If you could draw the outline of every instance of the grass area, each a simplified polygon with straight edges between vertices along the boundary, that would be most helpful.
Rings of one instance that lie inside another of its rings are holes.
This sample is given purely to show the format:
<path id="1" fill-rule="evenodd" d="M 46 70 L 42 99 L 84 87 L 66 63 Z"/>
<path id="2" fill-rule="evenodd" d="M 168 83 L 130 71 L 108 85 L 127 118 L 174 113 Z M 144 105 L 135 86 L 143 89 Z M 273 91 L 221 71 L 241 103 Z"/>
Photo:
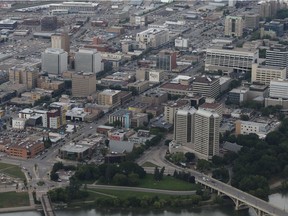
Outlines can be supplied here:
<path id="1" fill-rule="evenodd" d="M 158 182 L 154 180 L 153 175 L 149 174 L 144 177 L 146 178 L 140 180 L 140 184 L 137 186 L 139 187 L 155 189 L 169 190 L 182 191 L 191 190 L 195 190 L 197 189 L 197 185 L 193 184 L 180 180 L 173 178 L 175 177 L 169 176 L 164 176 L 162 180 Z"/>
<path id="2" fill-rule="evenodd" d="M 143 167 L 156 167 L 158 166 L 153 163 L 149 162 L 145 162 L 142 166 Z"/>
<path id="3" fill-rule="evenodd" d="M 0 173 L 6 174 L 10 176 L 15 178 L 19 178 L 23 180 L 25 179 L 25 175 L 24 174 L 19 166 L 3 163 L 0 163 Z"/>
<path id="4" fill-rule="evenodd" d="M 29 196 L 27 192 L 18 192 L 20 193 L 14 192 L 3 192 L 5 193 L 0 193 L 0 208 L 17 207 L 24 206 L 28 206 L 30 205 L 29 200 Z"/>
<path id="5" fill-rule="evenodd" d="M 118 190 L 104 189 L 90 189 L 88 191 L 89 193 L 89 197 L 92 198 L 92 197 L 96 199 L 97 198 L 105 196 L 107 199 L 107 196 L 120 198 L 125 199 L 129 197 L 135 196 L 136 197 L 141 197 L 145 196 L 150 197 L 157 196 L 160 198 L 168 198 L 172 196 L 172 195 L 161 194 L 155 193 L 143 192 L 125 191 Z M 100 193 L 104 195 L 97 194 Z"/>

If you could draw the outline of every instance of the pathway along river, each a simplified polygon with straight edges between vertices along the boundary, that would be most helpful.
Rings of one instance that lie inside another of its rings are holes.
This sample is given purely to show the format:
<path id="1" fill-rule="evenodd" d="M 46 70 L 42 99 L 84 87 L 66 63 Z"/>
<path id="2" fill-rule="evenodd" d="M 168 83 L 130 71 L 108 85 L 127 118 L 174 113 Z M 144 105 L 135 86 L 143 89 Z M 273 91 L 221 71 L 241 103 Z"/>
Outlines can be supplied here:
<path id="1" fill-rule="evenodd" d="M 243 211 L 234 211 L 234 206 L 224 206 L 220 207 L 209 207 L 194 209 L 190 211 L 186 210 L 178 211 L 125 211 L 115 210 L 106 211 L 91 209 L 82 209 L 64 210 L 56 211 L 56 216 L 254 216 L 253 212 L 245 210 Z M 283 194 L 277 193 L 269 196 L 269 202 L 274 205 L 286 210 L 287 208 L 287 216 L 288 214 L 288 194 Z M 0 214 L 2 216 L 43 216 L 40 212 L 19 212 L 15 213 L 6 213 Z"/>

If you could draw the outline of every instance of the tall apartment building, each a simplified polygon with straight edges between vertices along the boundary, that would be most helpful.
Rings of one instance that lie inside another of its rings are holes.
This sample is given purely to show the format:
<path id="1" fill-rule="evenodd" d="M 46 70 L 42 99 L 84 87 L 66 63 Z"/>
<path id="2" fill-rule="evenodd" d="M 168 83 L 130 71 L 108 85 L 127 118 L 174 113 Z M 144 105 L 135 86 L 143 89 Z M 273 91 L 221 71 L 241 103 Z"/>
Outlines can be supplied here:
<path id="1" fill-rule="evenodd" d="M 139 48 L 142 49 L 146 49 L 150 47 L 155 48 L 156 48 L 168 42 L 169 40 L 169 33 L 168 29 L 158 28 L 150 28 L 146 30 L 136 34 L 136 40 L 139 44 Z"/>
<path id="2" fill-rule="evenodd" d="M 42 71 L 50 74 L 54 74 L 58 75 L 66 71 L 67 71 L 67 67 L 68 55 L 63 49 L 59 49 L 47 48 L 42 54 Z"/>
<path id="3" fill-rule="evenodd" d="M 270 92 L 269 96 L 272 98 L 277 98 L 288 99 L 288 80 L 284 80 L 278 79 L 280 80 L 271 80 L 270 85 Z"/>
<path id="4" fill-rule="evenodd" d="M 279 1 L 277 0 L 273 0 L 269 1 L 260 1 L 259 4 L 259 9 L 260 17 L 265 18 L 270 18 L 274 17 L 276 13 L 279 8 L 280 4 L 279 6 Z"/>
<path id="5" fill-rule="evenodd" d="M 79 72 L 72 75 L 72 95 L 75 97 L 86 97 L 96 92 L 96 74 L 94 73 L 85 73 Z"/>
<path id="6" fill-rule="evenodd" d="M 286 69 L 285 67 L 273 66 L 263 65 L 253 64 L 252 67 L 251 81 L 253 82 L 269 85 L 271 80 L 278 79 L 285 79 L 286 77 Z"/>
<path id="7" fill-rule="evenodd" d="M 180 109 L 175 113 L 174 122 L 174 140 L 175 142 L 188 147 L 191 149 L 194 149 L 194 138 L 195 132 L 194 134 L 195 128 L 195 123 L 194 125 L 195 119 L 195 114 L 197 110 L 195 108 L 187 107 L 186 108 Z"/>
<path id="8" fill-rule="evenodd" d="M 212 159 L 213 156 L 219 154 L 219 136 L 220 118 L 218 114 L 214 112 L 212 112 L 205 110 L 198 110 L 195 115 L 195 138 L 194 151 L 196 155 L 200 158 L 202 158 L 207 160 Z"/>
<path id="9" fill-rule="evenodd" d="M 120 104 L 120 100 L 119 95 L 121 91 L 119 90 L 114 90 L 106 89 L 98 94 L 98 103 L 99 105 L 110 106 L 114 106 L 118 104 Z"/>
<path id="10" fill-rule="evenodd" d="M 68 53 L 70 52 L 70 38 L 68 34 L 69 33 L 64 32 L 62 33 L 55 34 L 51 36 L 51 47 L 53 48 L 62 49 Z"/>
<path id="11" fill-rule="evenodd" d="M 32 89 L 36 87 L 37 83 L 37 79 L 38 77 L 39 71 L 36 67 L 25 65 L 17 65 L 9 69 L 9 81 L 16 84 L 24 84 L 26 85 L 28 89 Z"/>
<path id="12" fill-rule="evenodd" d="M 271 66 L 281 67 L 285 67 L 287 72 L 288 64 L 288 47 L 280 44 L 276 44 L 276 45 L 270 47 L 270 49 L 266 50 L 266 65 Z M 286 76 L 287 78 L 287 73 Z"/>
<path id="13" fill-rule="evenodd" d="M 242 48 L 236 48 L 229 46 L 225 46 L 221 48 L 217 47 L 208 48 L 206 51 L 205 70 L 206 71 L 216 71 L 220 70 L 227 71 L 242 71 L 246 72 L 247 71 L 251 71 L 253 62 L 254 63 L 258 63 L 259 53 L 257 49 L 249 48 L 250 49 Z"/>
<path id="14" fill-rule="evenodd" d="M 217 98 L 220 93 L 220 83 L 219 79 L 212 78 L 205 76 L 197 76 L 199 77 L 195 77 L 195 78 L 192 85 L 193 91 L 193 93 L 196 93 L 201 95 L 205 97 L 216 98 Z"/>
<path id="15" fill-rule="evenodd" d="M 258 29 L 259 25 L 259 14 L 248 14 L 246 15 L 245 16 L 245 28 L 252 29 Z"/>
<path id="16" fill-rule="evenodd" d="M 98 53 L 96 49 L 79 49 L 79 50 L 75 55 L 75 68 L 76 72 L 86 72 L 91 73 L 89 72 L 96 73 L 97 73 L 101 71 L 102 69 L 102 58 L 99 52 Z"/>
<path id="17" fill-rule="evenodd" d="M 181 109 L 186 106 L 189 106 L 189 104 L 188 100 L 185 100 L 181 99 L 176 101 L 171 101 L 164 106 L 164 117 L 165 121 L 169 123 L 174 124 L 174 120 L 175 114 L 179 109 Z"/>
<path id="18" fill-rule="evenodd" d="M 240 37 L 243 35 L 243 21 L 242 17 L 230 16 L 226 16 L 225 21 L 225 36 Z"/>
<path id="19" fill-rule="evenodd" d="M 164 50 L 160 51 L 157 57 L 156 62 L 156 67 L 157 69 L 168 70 L 170 71 L 176 68 L 177 67 L 176 58 L 176 52 L 174 51 L 167 50 Z"/>

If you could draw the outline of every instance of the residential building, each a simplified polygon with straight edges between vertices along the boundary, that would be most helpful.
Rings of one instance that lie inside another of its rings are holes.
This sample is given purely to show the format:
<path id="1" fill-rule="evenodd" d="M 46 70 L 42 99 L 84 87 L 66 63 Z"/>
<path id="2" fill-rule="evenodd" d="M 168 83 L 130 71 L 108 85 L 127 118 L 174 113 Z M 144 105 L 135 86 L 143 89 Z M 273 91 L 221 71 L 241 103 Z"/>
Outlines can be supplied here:
<path id="1" fill-rule="evenodd" d="M 205 110 L 198 110 L 195 115 L 195 133 L 194 131 L 195 137 L 194 152 L 198 157 L 203 159 L 210 160 L 215 155 L 219 155 L 219 136 L 220 118 L 218 114 L 214 112 L 212 112 Z"/>
<path id="2" fill-rule="evenodd" d="M 75 55 L 75 71 L 78 72 L 98 73 L 98 72 L 102 71 L 102 58 L 99 52 L 98 53 L 96 49 L 87 49 L 81 48 Z"/>
<path id="3" fill-rule="evenodd" d="M 195 78 L 192 85 L 193 89 L 193 93 L 199 94 L 205 97 L 216 98 L 219 96 L 220 92 L 220 83 L 219 79 L 213 78 L 211 78 L 207 76 L 197 76 L 199 77 L 195 77 Z"/>
<path id="4" fill-rule="evenodd" d="M 225 36 L 240 37 L 243 35 L 243 21 L 242 17 L 230 16 L 226 16 L 225 21 Z"/>
<path id="5" fill-rule="evenodd" d="M 59 49 L 47 48 L 42 54 L 42 71 L 50 74 L 54 74 L 58 75 L 63 73 L 63 72 L 67 71 L 68 55 L 63 49 Z"/>
<path id="6" fill-rule="evenodd" d="M 259 25 L 259 14 L 246 14 L 245 17 L 245 28 L 250 29 L 258 29 Z"/>
<path id="7" fill-rule="evenodd" d="M 70 51 L 70 38 L 68 34 L 69 33 L 63 32 L 61 33 L 55 34 L 51 36 L 51 47 L 53 48 L 62 49 L 66 52 L 69 53 Z"/>
<path id="8" fill-rule="evenodd" d="M 36 87 L 38 75 L 39 73 L 39 69 L 34 66 L 24 65 L 17 65 L 9 69 L 9 81 L 15 84 L 25 84 L 28 89 L 32 89 Z"/>
<path id="9" fill-rule="evenodd" d="M 286 77 L 286 67 L 276 66 L 263 65 L 253 64 L 252 67 L 251 81 L 254 82 L 262 84 L 269 85 L 271 80 L 278 79 L 285 79 Z"/>
<path id="10" fill-rule="evenodd" d="M 120 105 L 120 100 L 119 95 L 121 91 L 119 90 L 114 90 L 106 89 L 98 94 L 98 103 L 99 105 L 110 106 L 114 107 L 112 106 Z"/>
<path id="11" fill-rule="evenodd" d="M 197 110 L 194 108 L 188 107 L 186 107 L 182 109 L 178 109 L 175 113 L 174 122 L 174 135 L 173 139 L 176 143 L 187 146 L 191 149 L 194 149 L 195 137 L 195 123 L 194 125 L 195 119 L 195 114 Z"/>
<path id="12" fill-rule="evenodd" d="M 168 29 L 158 28 L 150 28 L 146 30 L 136 34 L 136 40 L 139 44 L 139 48 L 142 49 L 146 49 L 150 47 L 152 48 L 156 48 L 168 42 L 169 40 L 169 33 Z"/>
<path id="13" fill-rule="evenodd" d="M 171 71 L 177 67 L 176 58 L 176 53 L 175 51 L 167 50 L 161 50 L 157 56 L 156 61 L 156 68 L 159 69 L 164 70 Z"/>
<path id="14" fill-rule="evenodd" d="M 176 112 L 180 109 L 184 108 L 185 106 L 189 106 L 189 104 L 188 100 L 178 99 L 180 100 L 174 101 L 169 101 L 164 107 L 164 117 L 165 121 L 171 124 L 174 124 L 174 117 Z"/>
<path id="15" fill-rule="evenodd" d="M 94 73 L 83 73 L 79 72 L 72 75 L 72 95 L 75 97 L 86 97 L 91 95 L 96 92 L 96 74 Z"/>
<path id="16" fill-rule="evenodd" d="M 225 46 L 221 48 L 217 47 L 208 48 L 206 51 L 205 70 L 206 71 L 216 71 L 220 70 L 225 71 L 237 71 L 241 72 L 242 71 L 246 72 L 247 71 L 251 71 L 253 63 L 257 63 L 259 54 L 257 49 L 252 48 L 246 49 L 248 48 L 235 48 L 232 46 Z"/>

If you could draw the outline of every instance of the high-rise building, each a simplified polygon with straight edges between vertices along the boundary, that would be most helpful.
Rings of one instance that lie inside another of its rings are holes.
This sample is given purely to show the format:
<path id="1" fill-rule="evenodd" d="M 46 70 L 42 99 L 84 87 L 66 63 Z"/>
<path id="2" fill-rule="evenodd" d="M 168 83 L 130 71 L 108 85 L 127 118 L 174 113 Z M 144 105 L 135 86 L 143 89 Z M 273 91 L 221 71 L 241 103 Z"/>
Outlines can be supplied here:
<path id="1" fill-rule="evenodd" d="M 119 105 L 120 104 L 120 100 L 119 95 L 121 91 L 120 90 L 116 90 L 106 89 L 98 94 L 98 104 L 101 105 L 108 106 L 112 106 Z"/>
<path id="2" fill-rule="evenodd" d="M 271 66 L 281 67 L 285 67 L 287 72 L 288 64 L 288 51 L 287 46 L 281 45 L 282 44 L 277 44 L 275 45 L 270 47 L 270 49 L 267 49 L 266 52 L 266 65 Z M 287 73 L 286 76 L 287 78 Z"/>
<path id="3" fill-rule="evenodd" d="M 196 93 L 201 95 L 205 97 L 216 98 L 217 98 L 220 93 L 220 83 L 219 79 L 214 78 L 206 76 L 197 76 L 199 77 L 195 77 L 195 78 L 192 85 L 193 89 L 193 93 Z"/>
<path id="4" fill-rule="evenodd" d="M 201 109 L 196 112 L 195 117 L 195 133 L 194 151 L 196 155 L 200 158 L 208 160 L 211 159 L 214 155 L 218 155 L 219 153 L 219 135 L 220 119 L 219 115 L 215 112 L 211 112 L 206 110 Z"/>
<path id="5" fill-rule="evenodd" d="M 169 33 L 168 29 L 158 28 L 151 28 L 139 33 L 137 33 L 136 38 L 136 40 L 139 44 L 139 48 L 144 49 L 146 49 L 150 47 L 155 48 L 159 47 L 159 46 L 164 44 L 168 42 L 169 40 Z"/>
<path id="6" fill-rule="evenodd" d="M 226 16 L 225 21 L 225 36 L 241 37 L 243 33 L 243 21 L 242 17 L 230 16 Z"/>
<path id="7" fill-rule="evenodd" d="M 9 69 L 9 81 L 16 84 L 24 84 L 26 85 L 28 89 L 32 89 L 36 87 L 38 75 L 39 73 L 39 69 L 33 66 L 25 65 L 18 65 Z"/>
<path id="8" fill-rule="evenodd" d="M 259 14 L 248 14 L 246 15 L 245 16 L 245 28 L 252 29 L 258 29 L 259 25 Z"/>
<path id="9" fill-rule="evenodd" d="M 68 34 L 69 33 L 64 32 L 63 33 L 57 34 L 52 35 L 51 38 L 51 47 L 53 48 L 62 49 L 68 53 L 70 52 L 70 38 Z"/>
<path id="10" fill-rule="evenodd" d="M 42 54 L 42 71 L 51 74 L 60 74 L 66 71 L 67 71 L 67 67 L 68 55 L 63 49 L 59 49 L 47 48 Z"/>
<path id="11" fill-rule="evenodd" d="M 101 71 L 102 69 L 102 59 L 100 53 L 95 49 L 79 49 L 79 50 L 75 55 L 75 68 L 76 72 L 86 72 L 91 73 L 89 72 L 96 73 L 97 73 Z"/>
<path id="12" fill-rule="evenodd" d="M 194 125 L 195 119 L 194 121 L 196 111 L 198 111 L 194 108 L 192 107 L 185 107 L 185 108 L 177 110 L 175 114 L 174 121 L 174 141 L 179 144 L 184 145 L 190 148 L 190 149 L 194 149 L 195 123 Z"/>
<path id="13" fill-rule="evenodd" d="M 286 69 L 285 67 L 273 66 L 263 65 L 253 64 L 252 67 L 251 81 L 254 82 L 262 84 L 269 85 L 271 80 L 276 79 L 285 79 L 286 77 Z"/>
<path id="14" fill-rule="evenodd" d="M 189 106 L 189 102 L 190 101 L 181 99 L 176 101 L 171 101 L 167 103 L 164 107 L 164 117 L 165 121 L 169 123 L 174 124 L 174 120 L 175 114 L 179 109 L 181 109 L 186 106 Z"/>
<path id="15" fill-rule="evenodd" d="M 87 73 L 79 72 L 72 75 L 72 95 L 75 97 L 86 97 L 96 92 L 96 74 L 94 73 Z"/>
<path id="16" fill-rule="evenodd" d="M 156 61 L 156 65 L 157 69 L 168 70 L 170 71 L 176 68 L 177 67 L 176 58 L 176 52 L 168 50 L 163 50 L 161 51 L 160 51 L 157 57 Z"/>

